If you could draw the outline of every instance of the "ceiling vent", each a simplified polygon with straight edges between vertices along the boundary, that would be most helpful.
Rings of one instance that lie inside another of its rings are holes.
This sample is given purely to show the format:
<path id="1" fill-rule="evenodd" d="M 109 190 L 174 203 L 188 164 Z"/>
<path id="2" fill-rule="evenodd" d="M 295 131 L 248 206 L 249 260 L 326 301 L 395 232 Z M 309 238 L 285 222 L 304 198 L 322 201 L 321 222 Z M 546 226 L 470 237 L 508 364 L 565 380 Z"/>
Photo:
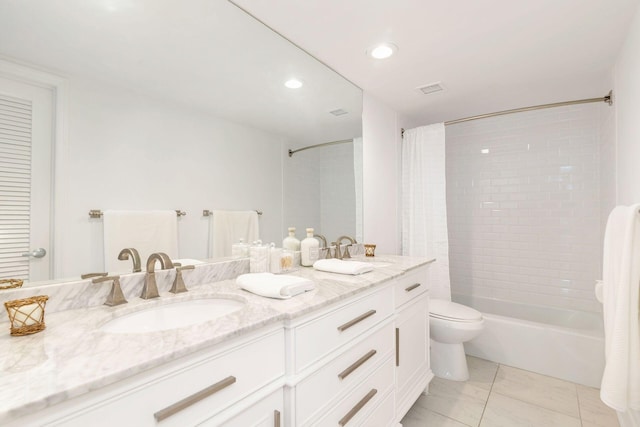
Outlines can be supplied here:
<path id="1" fill-rule="evenodd" d="M 421 92 L 426 95 L 442 91 L 445 89 L 440 82 L 437 82 L 429 84 L 416 88 Z"/>
<path id="2" fill-rule="evenodd" d="M 347 111 L 343 109 L 337 109 L 329 112 L 335 116 L 339 116 L 343 115 L 348 114 L 348 111 Z"/>

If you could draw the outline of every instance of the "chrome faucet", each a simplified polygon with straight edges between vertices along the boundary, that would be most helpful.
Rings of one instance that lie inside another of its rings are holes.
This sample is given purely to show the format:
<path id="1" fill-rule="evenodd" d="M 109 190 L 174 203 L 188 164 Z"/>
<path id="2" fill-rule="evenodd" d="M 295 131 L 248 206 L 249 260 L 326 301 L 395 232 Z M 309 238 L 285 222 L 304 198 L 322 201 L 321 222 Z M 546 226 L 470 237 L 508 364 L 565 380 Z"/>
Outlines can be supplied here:
<path id="1" fill-rule="evenodd" d="M 161 265 L 161 270 L 173 268 L 173 264 L 170 258 L 164 253 L 159 252 L 151 254 L 148 259 L 146 265 L 146 272 L 143 289 L 140 298 L 147 299 L 159 297 L 155 274 L 155 262 L 159 261 Z"/>
<path id="2" fill-rule="evenodd" d="M 340 259 L 347 258 L 351 258 L 351 256 L 349 252 L 349 247 L 354 244 L 357 243 L 356 240 L 348 236 L 341 236 L 333 243 L 336 247 L 335 252 L 335 258 Z M 347 240 L 351 242 L 345 248 L 344 253 L 341 253 L 341 244 L 343 240 Z"/>
<path id="3" fill-rule="evenodd" d="M 92 279 L 92 283 L 96 284 L 107 281 L 112 281 L 111 289 L 105 302 L 105 305 L 110 306 L 114 306 L 123 304 L 127 302 L 123 294 L 120 284 L 119 280 L 120 276 L 103 276 Z"/>
<path id="4" fill-rule="evenodd" d="M 168 291 L 175 294 L 179 293 L 186 292 L 188 291 L 185 285 L 182 273 L 183 270 L 191 270 L 196 267 L 193 265 L 189 265 L 185 266 L 176 266 L 176 276 L 173 283 L 172 288 Z"/>
<path id="5" fill-rule="evenodd" d="M 131 256 L 133 263 L 133 273 L 141 272 L 141 262 L 140 257 L 138 251 L 134 248 L 126 248 L 121 250 L 118 256 L 118 260 L 128 260 Z"/>

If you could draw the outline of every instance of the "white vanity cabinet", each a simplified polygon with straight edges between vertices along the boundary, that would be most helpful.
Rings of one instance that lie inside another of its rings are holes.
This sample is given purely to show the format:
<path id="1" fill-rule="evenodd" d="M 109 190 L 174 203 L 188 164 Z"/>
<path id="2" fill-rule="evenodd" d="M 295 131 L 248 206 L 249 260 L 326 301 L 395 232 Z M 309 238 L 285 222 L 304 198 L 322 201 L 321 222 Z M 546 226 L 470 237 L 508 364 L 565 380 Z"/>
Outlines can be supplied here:
<path id="1" fill-rule="evenodd" d="M 344 425 L 353 426 L 363 425 L 365 419 L 393 394 L 394 385 L 393 318 L 393 288 L 388 285 L 357 296 L 338 306 L 297 319 L 286 326 L 288 344 L 291 351 L 288 355 L 288 374 L 291 379 L 286 390 L 287 419 L 291 421 L 292 426 Z M 392 409 L 389 419 L 394 418 Z"/>
<path id="2" fill-rule="evenodd" d="M 212 348 L 139 374 L 56 406 L 54 411 L 41 411 L 32 419 L 24 417 L 11 426 L 38 425 L 91 427 L 102 426 L 177 426 L 181 427 L 201 424 L 212 418 L 220 420 L 220 413 L 229 414 L 229 426 L 250 424 L 237 424 L 232 417 L 255 404 L 252 394 L 260 396 L 260 390 L 275 388 L 274 395 L 267 402 L 273 409 L 256 408 L 266 414 L 273 414 L 273 410 L 282 411 L 282 399 L 281 384 L 285 369 L 284 346 L 284 334 L 281 328 L 262 331 L 257 335 Z M 273 426 L 265 422 L 257 425 Z"/>
<path id="3" fill-rule="evenodd" d="M 295 305 L 291 320 L 281 320 L 191 353 L 185 349 L 183 357 L 144 371 L 145 355 L 153 356 L 153 348 L 146 349 L 130 361 L 131 377 L 106 386 L 98 382 L 108 378 L 108 371 L 97 382 L 81 385 L 92 390 L 73 398 L 52 395 L 47 408 L 14 419 L 4 425 L 11 427 L 30 425 L 75 427 L 128 426 L 142 427 L 149 426 L 304 427 L 310 426 L 395 427 L 434 377 L 429 368 L 428 265 L 423 265 L 393 278 L 377 281 L 373 286 L 364 278 L 345 277 L 345 286 L 341 288 L 342 298 L 333 303 L 315 302 L 303 316 Z M 132 346 L 135 335 L 122 336 L 121 354 L 107 356 L 127 358 L 127 347 Z M 62 364 L 61 368 L 83 369 Z M 275 307 L 288 307 L 275 301 Z M 53 404 L 56 397 L 63 402 Z M 325 292 L 333 292 L 329 285 Z"/>
<path id="4" fill-rule="evenodd" d="M 402 419 L 424 390 L 433 376 L 430 370 L 429 357 L 429 332 L 427 267 L 425 266 L 400 277 L 394 287 L 396 311 L 397 315 L 395 322 L 395 333 L 396 399 L 396 418 L 398 422 Z"/>

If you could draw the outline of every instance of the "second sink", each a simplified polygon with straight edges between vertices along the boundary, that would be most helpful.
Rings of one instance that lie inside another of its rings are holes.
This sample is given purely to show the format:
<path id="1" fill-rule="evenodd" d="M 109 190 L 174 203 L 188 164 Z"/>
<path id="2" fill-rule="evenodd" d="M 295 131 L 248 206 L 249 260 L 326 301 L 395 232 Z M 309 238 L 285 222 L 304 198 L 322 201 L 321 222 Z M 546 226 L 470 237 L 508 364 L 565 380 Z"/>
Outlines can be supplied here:
<path id="1" fill-rule="evenodd" d="M 192 300 L 151 307 L 113 319 L 103 325 L 100 330 L 110 333 L 145 333 L 175 329 L 202 323 L 234 312 L 242 308 L 246 303 L 237 300 L 221 298 L 208 298 L 204 299 Z"/>

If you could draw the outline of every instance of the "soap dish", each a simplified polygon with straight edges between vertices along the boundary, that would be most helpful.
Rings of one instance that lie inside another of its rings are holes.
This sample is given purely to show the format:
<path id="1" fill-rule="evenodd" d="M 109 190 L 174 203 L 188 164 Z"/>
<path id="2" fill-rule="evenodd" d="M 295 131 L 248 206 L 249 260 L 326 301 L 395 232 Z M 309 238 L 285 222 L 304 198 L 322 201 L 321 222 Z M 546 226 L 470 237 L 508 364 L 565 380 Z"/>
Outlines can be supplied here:
<path id="1" fill-rule="evenodd" d="M 23 299 L 8 301 L 4 303 L 6 309 L 8 314 L 11 325 L 10 332 L 12 336 L 23 336 L 39 332 L 45 329 L 44 315 L 46 302 L 49 297 L 45 295 L 41 295 Z"/>

